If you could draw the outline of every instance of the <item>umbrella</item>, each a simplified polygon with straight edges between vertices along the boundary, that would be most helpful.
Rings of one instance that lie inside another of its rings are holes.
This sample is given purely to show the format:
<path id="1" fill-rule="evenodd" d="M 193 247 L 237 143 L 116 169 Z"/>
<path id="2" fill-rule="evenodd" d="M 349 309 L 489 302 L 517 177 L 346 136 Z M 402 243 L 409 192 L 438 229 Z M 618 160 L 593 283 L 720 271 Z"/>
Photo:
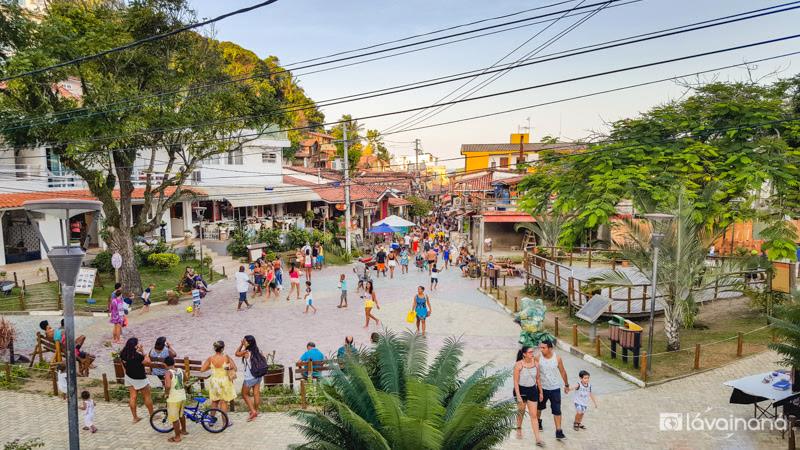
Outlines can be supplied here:
<path id="1" fill-rule="evenodd" d="M 396 230 L 392 227 L 388 225 L 384 224 L 379 225 L 367 230 L 371 233 L 377 234 L 384 233 L 394 233 Z"/>
<path id="2" fill-rule="evenodd" d="M 407 227 L 416 226 L 415 222 L 411 222 L 400 217 L 395 215 L 391 215 L 379 221 L 374 223 L 375 226 L 385 224 L 395 228 L 402 227 Z"/>

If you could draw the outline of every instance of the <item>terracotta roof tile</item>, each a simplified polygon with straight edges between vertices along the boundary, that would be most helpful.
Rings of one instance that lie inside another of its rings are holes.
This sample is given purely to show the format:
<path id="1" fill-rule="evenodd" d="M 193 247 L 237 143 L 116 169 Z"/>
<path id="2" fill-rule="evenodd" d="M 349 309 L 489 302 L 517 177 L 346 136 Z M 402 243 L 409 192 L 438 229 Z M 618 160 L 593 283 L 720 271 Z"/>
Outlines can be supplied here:
<path id="1" fill-rule="evenodd" d="M 22 208 L 24 202 L 30 200 L 37 200 L 62 198 L 97 200 L 88 189 L 79 189 L 78 190 L 39 192 L 0 193 L 0 209 L 9 209 Z M 132 199 L 144 199 L 144 188 L 135 188 L 132 194 Z M 200 195 L 206 194 L 204 190 L 196 187 L 184 187 L 184 190 L 188 190 Z M 165 189 L 165 195 L 170 195 L 175 192 L 175 187 L 169 187 Z M 113 190 L 113 196 L 116 200 L 120 199 L 119 190 Z"/>

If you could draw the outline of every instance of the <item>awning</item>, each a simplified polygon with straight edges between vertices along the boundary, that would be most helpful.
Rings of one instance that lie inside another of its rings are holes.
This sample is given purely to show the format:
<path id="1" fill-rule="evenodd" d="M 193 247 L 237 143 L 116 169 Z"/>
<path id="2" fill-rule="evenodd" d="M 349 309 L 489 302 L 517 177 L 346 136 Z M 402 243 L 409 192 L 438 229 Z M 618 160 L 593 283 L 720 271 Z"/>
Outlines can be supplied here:
<path id="1" fill-rule="evenodd" d="M 282 204 L 286 203 L 310 201 L 320 201 L 321 197 L 310 188 L 301 187 L 285 184 L 267 188 L 255 186 L 251 187 L 203 187 L 207 194 L 204 199 L 210 200 L 223 201 L 227 201 L 234 207 L 244 207 L 264 205 Z"/>
<path id="2" fill-rule="evenodd" d="M 530 214 L 514 211 L 487 211 L 482 214 L 484 223 L 506 223 L 529 222 L 535 222 L 535 219 Z"/>

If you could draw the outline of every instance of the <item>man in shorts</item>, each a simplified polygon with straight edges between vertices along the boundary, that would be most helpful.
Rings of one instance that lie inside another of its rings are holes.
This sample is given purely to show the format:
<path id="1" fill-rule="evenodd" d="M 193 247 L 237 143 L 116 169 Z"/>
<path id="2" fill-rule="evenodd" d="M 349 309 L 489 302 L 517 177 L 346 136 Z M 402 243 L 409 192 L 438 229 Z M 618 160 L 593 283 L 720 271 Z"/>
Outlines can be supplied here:
<path id="1" fill-rule="evenodd" d="M 377 268 L 378 276 L 382 273 L 385 278 L 386 274 L 386 262 L 387 254 L 382 246 L 380 246 L 376 255 L 376 264 Z"/>
<path id="2" fill-rule="evenodd" d="M 537 417 L 540 430 L 543 429 L 541 414 L 546 408 L 549 400 L 556 430 L 554 435 L 558 441 L 566 438 L 561 427 L 561 390 L 563 381 L 564 394 L 568 394 L 570 389 L 566 371 L 560 356 L 556 355 L 553 349 L 554 345 L 553 341 L 548 339 L 539 344 L 540 355 L 538 356 L 540 380 L 542 389 L 542 398 L 538 401 Z"/>
<path id="3" fill-rule="evenodd" d="M 251 282 L 248 275 L 245 271 L 245 267 L 242 265 L 239 270 L 235 275 L 236 285 L 239 296 L 238 301 L 237 311 L 240 311 L 243 303 L 247 306 L 248 310 L 251 306 L 247 300 L 247 295 L 250 285 L 255 286 L 253 282 Z"/>

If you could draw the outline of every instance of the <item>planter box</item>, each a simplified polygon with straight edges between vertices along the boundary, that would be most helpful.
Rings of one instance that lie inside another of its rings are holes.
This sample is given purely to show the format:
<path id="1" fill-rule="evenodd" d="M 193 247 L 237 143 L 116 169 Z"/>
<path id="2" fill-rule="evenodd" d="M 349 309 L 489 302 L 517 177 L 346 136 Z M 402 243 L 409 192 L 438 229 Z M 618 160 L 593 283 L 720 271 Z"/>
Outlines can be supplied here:
<path id="1" fill-rule="evenodd" d="M 121 360 L 118 358 L 113 359 L 116 382 L 119 384 L 124 384 L 124 378 L 125 374 L 124 367 Z"/>
<path id="2" fill-rule="evenodd" d="M 285 369 L 283 365 L 275 365 L 275 369 L 269 369 L 266 374 L 263 378 L 264 385 L 268 387 L 282 385 L 284 382 L 284 373 Z"/>

